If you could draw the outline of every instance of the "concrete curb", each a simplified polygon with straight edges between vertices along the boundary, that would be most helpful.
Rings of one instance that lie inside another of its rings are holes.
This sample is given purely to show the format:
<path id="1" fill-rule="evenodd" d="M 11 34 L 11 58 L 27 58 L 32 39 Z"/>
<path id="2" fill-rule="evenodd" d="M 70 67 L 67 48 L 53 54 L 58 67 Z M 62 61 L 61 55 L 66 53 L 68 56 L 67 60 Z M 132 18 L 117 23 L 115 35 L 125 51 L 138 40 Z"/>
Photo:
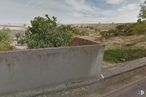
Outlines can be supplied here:
<path id="1" fill-rule="evenodd" d="M 132 61 L 130 61 L 123 63 L 117 64 L 116 66 L 109 68 L 103 71 L 102 74 L 104 77 L 105 78 L 107 78 L 118 75 L 122 73 L 124 73 L 135 69 L 140 68 L 144 66 L 146 66 L 146 57 Z"/>

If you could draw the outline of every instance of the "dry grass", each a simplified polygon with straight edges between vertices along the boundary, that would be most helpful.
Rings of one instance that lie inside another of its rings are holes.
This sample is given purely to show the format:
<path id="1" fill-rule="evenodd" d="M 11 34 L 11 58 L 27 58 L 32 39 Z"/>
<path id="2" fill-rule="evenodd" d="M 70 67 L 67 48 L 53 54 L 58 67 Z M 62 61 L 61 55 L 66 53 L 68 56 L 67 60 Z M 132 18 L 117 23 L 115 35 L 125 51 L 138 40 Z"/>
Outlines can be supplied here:
<path id="1" fill-rule="evenodd" d="M 139 36 L 127 36 L 113 37 L 108 39 L 104 39 L 102 43 L 104 46 L 105 44 L 106 49 L 111 49 L 122 48 L 126 48 L 129 47 L 127 48 L 131 47 L 132 48 L 137 47 L 135 48 L 139 47 L 143 47 L 146 48 L 146 36 L 145 35 L 141 35 Z"/>

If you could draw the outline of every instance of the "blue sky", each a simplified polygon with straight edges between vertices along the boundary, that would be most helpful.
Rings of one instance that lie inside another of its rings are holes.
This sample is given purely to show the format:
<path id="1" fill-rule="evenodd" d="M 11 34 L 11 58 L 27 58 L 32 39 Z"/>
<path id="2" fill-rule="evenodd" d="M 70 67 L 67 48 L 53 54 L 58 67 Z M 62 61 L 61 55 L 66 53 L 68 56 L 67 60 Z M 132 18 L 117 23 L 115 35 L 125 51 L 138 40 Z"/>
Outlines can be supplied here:
<path id="1" fill-rule="evenodd" d="M 12 23 L 24 23 L 28 24 L 30 20 L 32 20 L 34 16 L 43 16 L 46 14 L 48 14 L 50 16 L 56 16 L 59 22 L 61 23 L 65 23 L 69 24 L 74 23 L 96 23 L 100 22 L 102 23 L 121 22 L 134 22 L 138 19 L 137 18 L 139 11 L 139 5 L 145 0 L 1 0 L 0 7 L 0 22 L 1 24 Z"/>

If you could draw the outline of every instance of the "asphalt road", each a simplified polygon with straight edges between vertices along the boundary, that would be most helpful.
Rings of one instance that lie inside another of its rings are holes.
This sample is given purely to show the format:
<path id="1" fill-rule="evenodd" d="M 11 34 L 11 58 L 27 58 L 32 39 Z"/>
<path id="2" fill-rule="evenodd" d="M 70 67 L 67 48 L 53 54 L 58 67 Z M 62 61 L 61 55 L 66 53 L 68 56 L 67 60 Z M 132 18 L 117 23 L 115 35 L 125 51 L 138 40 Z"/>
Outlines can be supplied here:
<path id="1" fill-rule="evenodd" d="M 144 79 L 130 86 L 128 86 L 123 89 L 109 95 L 106 97 L 146 97 L 146 78 L 144 78 Z"/>

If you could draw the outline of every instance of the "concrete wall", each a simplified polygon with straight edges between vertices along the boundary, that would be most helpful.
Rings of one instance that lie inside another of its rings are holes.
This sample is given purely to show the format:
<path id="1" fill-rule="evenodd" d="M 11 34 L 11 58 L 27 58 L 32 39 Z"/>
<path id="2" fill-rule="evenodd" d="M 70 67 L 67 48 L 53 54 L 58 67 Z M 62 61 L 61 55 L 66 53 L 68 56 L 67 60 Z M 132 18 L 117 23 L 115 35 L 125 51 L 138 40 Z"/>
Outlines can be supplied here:
<path id="1" fill-rule="evenodd" d="M 48 85 L 58 84 L 60 83 L 76 81 L 76 80 L 89 78 L 91 77 L 95 77 L 99 76 L 100 72 L 100 66 L 102 61 L 103 53 L 103 47 L 96 45 L 91 45 L 89 46 L 84 46 L 60 48 L 52 48 L 48 49 L 30 50 L 24 51 L 8 52 L 4 52 L 0 53 L 0 94 L 3 93 L 19 91 L 41 87 Z"/>

